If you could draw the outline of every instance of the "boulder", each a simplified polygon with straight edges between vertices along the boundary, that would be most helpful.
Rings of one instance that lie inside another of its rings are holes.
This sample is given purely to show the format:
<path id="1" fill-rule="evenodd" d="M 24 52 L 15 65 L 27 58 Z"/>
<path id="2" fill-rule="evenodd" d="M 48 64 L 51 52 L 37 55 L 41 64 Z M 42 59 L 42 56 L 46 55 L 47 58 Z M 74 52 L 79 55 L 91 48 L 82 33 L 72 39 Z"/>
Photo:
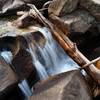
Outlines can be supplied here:
<path id="1" fill-rule="evenodd" d="M 41 8 L 42 8 L 43 4 L 49 0 L 0 0 L 0 15 L 8 14 L 6 15 L 10 14 L 14 14 L 17 12 L 15 11 L 24 10 L 22 11 L 27 10 L 30 8 L 26 5 L 27 3 L 34 4 L 36 7 Z"/>
<path id="2" fill-rule="evenodd" d="M 33 88 L 34 94 L 33 96 L 28 99 L 31 100 L 81 100 L 79 99 L 84 100 L 92 100 L 90 90 L 89 92 L 89 88 L 84 78 L 78 70 L 74 70 L 76 71 L 71 71 L 66 73 L 60 74 L 57 76 L 52 77 L 47 80 L 36 84 Z"/>
<path id="3" fill-rule="evenodd" d="M 34 80 L 36 80 L 37 74 L 35 67 L 32 62 L 32 60 L 31 56 L 26 50 L 22 49 L 21 48 L 17 55 L 13 58 L 12 63 L 13 66 L 15 71 L 18 76 L 20 80 L 27 79 L 33 77 Z M 32 76 L 29 75 L 33 74 L 32 75 Z"/>
<path id="4" fill-rule="evenodd" d="M 16 87 L 17 87 L 18 79 L 18 78 L 14 72 L 10 67 L 0 55 L 0 100 L 4 100 L 2 98 L 4 97 Z"/>
<path id="5" fill-rule="evenodd" d="M 80 5 L 90 11 L 92 15 L 93 14 L 95 16 L 98 21 L 100 21 L 100 0 L 80 0 Z"/>
<path id="6" fill-rule="evenodd" d="M 58 16 L 62 16 L 68 14 L 66 13 L 70 13 L 77 8 L 78 0 L 53 0 L 53 2 L 51 2 L 48 8 L 49 15 L 50 14 L 52 13 Z"/>
<path id="7" fill-rule="evenodd" d="M 72 32 L 80 32 L 84 33 L 85 32 L 92 26 L 93 22 L 95 22 L 95 18 L 92 16 L 91 15 L 88 11 L 81 9 L 79 9 L 77 10 L 72 13 L 66 15 L 61 18 L 64 22 L 65 23 L 68 25 L 69 25 L 71 33 Z"/>

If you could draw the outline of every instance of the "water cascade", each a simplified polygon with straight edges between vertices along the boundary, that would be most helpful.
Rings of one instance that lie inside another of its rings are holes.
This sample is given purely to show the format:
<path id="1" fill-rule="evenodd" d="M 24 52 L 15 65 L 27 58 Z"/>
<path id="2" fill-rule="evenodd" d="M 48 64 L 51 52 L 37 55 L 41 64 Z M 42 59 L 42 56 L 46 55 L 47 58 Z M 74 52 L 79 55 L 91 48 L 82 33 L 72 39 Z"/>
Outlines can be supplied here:
<path id="1" fill-rule="evenodd" d="M 18 86 L 22 92 L 25 96 L 25 100 L 26 99 L 33 94 L 30 88 L 26 79 L 22 80 L 18 85 Z M 12 51 L 8 51 L 4 50 L 5 51 L 0 52 L 1 55 L 5 60 L 8 64 L 11 64 L 13 57 L 12 53 L 10 52 Z"/>
<path id="2" fill-rule="evenodd" d="M 47 28 L 43 27 L 45 28 L 38 28 L 38 31 L 45 37 L 46 41 L 46 42 L 44 46 L 45 47 L 41 47 L 33 38 L 32 34 L 28 34 L 24 36 L 27 42 L 28 46 L 27 51 L 31 54 L 32 58 L 33 65 L 35 65 L 35 66 L 40 78 L 40 80 L 44 80 L 48 78 L 50 76 L 51 76 L 61 73 L 76 69 L 78 68 L 76 67 L 80 67 L 64 52 L 64 51 L 57 42 L 53 39 L 52 35 Z M 27 79 L 23 80 L 18 84 L 18 85 L 21 90 L 25 96 L 27 99 L 27 97 L 32 95 L 32 92 L 26 80 Z M 8 64 L 11 64 L 12 58 L 13 60 L 13 56 L 11 52 L 12 51 L 3 50 L 5 51 L 0 51 L 0 54 L 5 60 Z"/>
<path id="3" fill-rule="evenodd" d="M 24 36 L 27 41 L 29 48 L 27 51 L 31 54 L 33 60 L 33 64 L 34 64 L 36 68 L 41 80 L 48 78 L 48 76 L 56 75 L 57 74 L 72 70 L 77 69 L 77 67 L 79 67 L 64 51 L 57 42 L 53 39 L 52 35 L 47 28 L 43 27 L 45 28 L 40 28 L 38 29 L 44 36 L 46 40 L 46 42 L 44 46 L 45 47 L 41 47 L 33 38 L 32 34 L 29 34 Z"/>

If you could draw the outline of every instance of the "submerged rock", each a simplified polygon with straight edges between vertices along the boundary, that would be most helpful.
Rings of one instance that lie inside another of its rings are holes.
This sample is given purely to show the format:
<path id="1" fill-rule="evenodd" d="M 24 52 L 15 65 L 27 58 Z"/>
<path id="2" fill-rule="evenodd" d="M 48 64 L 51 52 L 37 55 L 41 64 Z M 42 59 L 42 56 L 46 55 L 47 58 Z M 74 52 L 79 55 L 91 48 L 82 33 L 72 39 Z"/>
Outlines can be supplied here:
<path id="1" fill-rule="evenodd" d="M 82 76 L 79 71 L 69 71 L 71 72 L 64 73 L 57 76 L 52 77 L 50 78 L 46 81 L 41 82 L 37 84 L 33 87 L 34 92 L 34 96 L 30 97 L 29 100 L 41 100 L 39 99 L 44 100 L 81 100 L 79 99 L 84 100 L 91 100 L 92 98 L 91 99 L 91 94 L 89 90 L 89 88 L 86 82 Z"/>
<path id="2" fill-rule="evenodd" d="M 70 29 L 70 31 L 79 32 L 85 33 L 83 32 L 86 32 L 92 25 L 94 21 L 95 23 L 95 19 L 88 11 L 79 9 L 80 10 L 77 10 L 74 12 L 70 14 L 68 14 L 64 16 L 61 18 L 65 23 L 69 25 Z"/>
<path id="3" fill-rule="evenodd" d="M 60 0 L 53 0 L 53 2 L 51 2 L 48 8 L 49 15 L 50 14 L 52 13 L 58 16 L 66 15 L 67 13 L 71 13 L 72 11 L 76 9 L 78 2 L 78 0 L 62 0 L 64 1 Z"/>
<path id="4" fill-rule="evenodd" d="M 98 20 L 100 21 L 100 0 L 80 0 L 80 5 L 85 8 L 91 12 L 91 14 L 93 14 L 97 19 Z"/>

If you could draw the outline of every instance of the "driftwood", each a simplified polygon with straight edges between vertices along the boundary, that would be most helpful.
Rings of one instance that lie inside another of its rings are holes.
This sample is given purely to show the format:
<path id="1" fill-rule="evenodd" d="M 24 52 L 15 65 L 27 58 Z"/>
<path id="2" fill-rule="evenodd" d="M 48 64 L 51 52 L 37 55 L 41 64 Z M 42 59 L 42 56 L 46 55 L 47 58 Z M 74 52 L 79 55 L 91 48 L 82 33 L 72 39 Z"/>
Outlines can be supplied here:
<path id="1" fill-rule="evenodd" d="M 83 66 L 82 68 L 88 67 L 88 66 L 97 62 L 100 60 L 100 57 L 97 58 L 93 60 L 89 63 L 84 65 Z"/>
<path id="2" fill-rule="evenodd" d="M 42 15 L 36 8 L 34 5 L 29 5 L 32 9 L 30 11 L 30 15 L 34 17 L 35 18 L 37 18 L 40 22 L 44 24 L 44 26 L 48 27 L 52 33 L 53 35 L 59 43 L 63 48 L 69 55 L 71 57 L 75 60 L 73 61 L 76 61 L 81 67 L 85 64 L 90 63 L 90 62 L 77 48 L 75 44 L 75 43 L 72 42 L 61 30 L 56 27 L 44 17 Z M 91 66 L 90 64 L 90 66 L 86 68 L 86 70 L 98 84 L 100 84 L 100 70 L 98 69 L 92 64 Z"/>

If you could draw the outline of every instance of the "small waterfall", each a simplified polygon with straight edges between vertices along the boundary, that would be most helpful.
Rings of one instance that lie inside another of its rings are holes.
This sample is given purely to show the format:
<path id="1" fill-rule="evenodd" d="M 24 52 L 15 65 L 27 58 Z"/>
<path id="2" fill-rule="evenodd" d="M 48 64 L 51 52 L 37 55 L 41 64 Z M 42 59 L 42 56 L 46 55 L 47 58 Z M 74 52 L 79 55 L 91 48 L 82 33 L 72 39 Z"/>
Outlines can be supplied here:
<path id="1" fill-rule="evenodd" d="M 27 100 L 27 98 L 33 94 L 28 84 L 27 79 L 26 81 L 25 79 L 21 81 L 18 85 L 18 86 L 21 90 L 24 95 L 25 95 L 25 99 Z M 1 51 L 0 54 L 5 60 L 7 63 L 11 65 L 12 59 L 13 59 L 13 55 L 12 55 L 11 51 Z"/>
<path id="2" fill-rule="evenodd" d="M 21 80 L 23 81 L 18 84 L 18 85 L 21 90 L 24 94 L 26 99 L 30 96 L 32 96 L 33 93 L 32 92 L 27 82 L 27 80 L 23 79 L 25 80 Z"/>
<path id="3" fill-rule="evenodd" d="M 48 29 L 44 27 L 45 28 L 40 28 L 38 29 L 44 36 L 46 40 L 45 46 L 43 47 L 42 47 L 37 43 L 36 42 L 32 37 L 33 37 L 32 34 L 29 34 L 24 36 L 27 41 L 27 42 L 29 46 L 28 52 L 30 52 L 32 56 L 33 60 L 33 64 L 34 64 L 37 70 L 41 80 L 44 79 L 48 78 L 48 76 L 49 76 L 61 73 L 72 70 L 77 69 L 79 66 L 69 57 L 59 45 L 53 38 L 51 34 Z"/>
<path id="4" fill-rule="evenodd" d="M 44 66 L 42 64 L 38 59 L 38 56 L 36 54 L 36 49 L 35 51 L 36 48 L 33 43 L 34 42 L 31 34 L 30 34 L 28 35 L 26 36 L 28 37 L 25 37 L 28 43 L 29 47 L 30 48 L 26 51 L 30 52 L 33 60 L 33 64 L 34 64 L 38 73 L 41 80 L 49 78 L 48 77 L 48 75 L 46 71 Z"/>
<path id="5" fill-rule="evenodd" d="M 11 64 L 12 58 L 13 60 L 13 56 L 11 52 L 12 51 L 3 51 L 1 52 L 0 53 L 0 54 L 5 60 L 8 64 Z"/>

